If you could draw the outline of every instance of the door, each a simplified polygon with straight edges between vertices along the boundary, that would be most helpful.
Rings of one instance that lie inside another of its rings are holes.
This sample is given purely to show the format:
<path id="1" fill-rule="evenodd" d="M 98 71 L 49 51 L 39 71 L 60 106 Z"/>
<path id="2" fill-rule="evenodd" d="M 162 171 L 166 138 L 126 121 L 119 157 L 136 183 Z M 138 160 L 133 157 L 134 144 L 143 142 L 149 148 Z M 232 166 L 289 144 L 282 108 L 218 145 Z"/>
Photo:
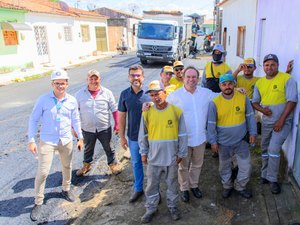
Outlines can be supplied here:
<path id="1" fill-rule="evenodd" d="M 104 52 L 108 51 L 107 43 L 106 32 L 106 28 L 104 27 L 95 27 L 96 39 L 97 51 L 101 51 Z"/>
<path id="2" fill-rule="evenodd" d="M 34 26 L 34 30 L 37 47 L 38 56 L 40 64 L 41 63 L 48 63 L 49 61 L 49 54 L 47 36 L 46 27 L 44 26 Z"/>

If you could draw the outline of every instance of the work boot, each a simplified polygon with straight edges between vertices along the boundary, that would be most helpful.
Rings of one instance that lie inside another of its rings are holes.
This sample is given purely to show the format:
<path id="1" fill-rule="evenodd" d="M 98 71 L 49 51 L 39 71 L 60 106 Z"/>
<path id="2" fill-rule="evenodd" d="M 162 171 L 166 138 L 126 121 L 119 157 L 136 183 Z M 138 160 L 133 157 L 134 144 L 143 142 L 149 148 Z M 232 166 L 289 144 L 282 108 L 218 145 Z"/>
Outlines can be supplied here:
<path id="1" fill-rule="evenodd" d="M 121 173 L 122 171 L 120 168 L 119 163 L 112 163 L 108 165 L 110 166 L 109 167 L 113 175 L 117 175 Z"/>
<path id="2" fill-rule="evenodd" d="M 280 184 L 279 186 L 278 182 L 271 182 L 271 190 L 272 194 L 279 194 L 281 191 Z"/>
<path id="3" fill-rule="evenodd" d="M 74 194 L 71 190 L 67 191 L 62 191 L 62 195 L 66 200 L 70 202 L 74 202 L 76 199 L 75 195 Z"/>
<path id="4" fill-rule="evenodd" d="M 133 203 L 137 201 L 144 193 L 143 191 L 139 192 L 135 192 L 130 196 L 129 203 Z"/>
<path id="5" fill-rule="evenodd" d="M 262 177 L 261 176 L 259 183 L 260 184 L 267 184 L 270 182 L 268 180 Z"/>
<path id="6" fill-rule="evenodd" d="M 242 197 L 247 199 L 252 198 L 252 193 L 250 191 L 244 190 L 240 190 L 242 191 L 238 191 L 239 195 L 242 196 Z"/>
<path id="7" fill-rule="evenodd" d="M 191 190 L 193 194 L 196 198 L 202 198 L 202 193 L 199 189 L 198 187 L 194 188 L 191 188 Z"/>
<path id="8" fill-rule="evenodd" d="M 187 189 L 186 191 L 182 191 L 181 194 L 181 198 L 183 202 L 189 202 L 190 198 L 189 192 Z"/>
<path id="9" fill-rule="evenodd" d="M 178 209 L 176 208 L 171 208 L 169 209 L 171 216 L 172 220 L 174 220 L 175 221 L 180 219 L 180 214 Z"/>
<path id="10" fill-rule="evenodd" d="M 141 221 L 143 224 L 150 223 L 152 220 L 156 211 L 146 211 L 146 213 L 142 216 Z"/>
<path id="11" fill-rule="evenodd" d="M 92 168 L 90 163 L 85 163 L 84 161 L 83 167 L 79 169 L 76 173 L 77 174 L 75 175 L 79 177 L 84 175 L 90 171 L 91 169 Z"/>
<path id="12" fill-rule="evenodd" d="M 42 210 L 42 205 L 34 205 L 34 207 L 33 207 L 31 212 L 30 217 L 32 221 L 37 221 L 40 217 Z"/>
<path id="13" fill-rule="evenodd" d="M 233 188 L 226 189 L 224 188 L 222 193 L 222 197 L 225 198 L 225 199 L 230 197 L 232 193 L 233 189 Z"/>

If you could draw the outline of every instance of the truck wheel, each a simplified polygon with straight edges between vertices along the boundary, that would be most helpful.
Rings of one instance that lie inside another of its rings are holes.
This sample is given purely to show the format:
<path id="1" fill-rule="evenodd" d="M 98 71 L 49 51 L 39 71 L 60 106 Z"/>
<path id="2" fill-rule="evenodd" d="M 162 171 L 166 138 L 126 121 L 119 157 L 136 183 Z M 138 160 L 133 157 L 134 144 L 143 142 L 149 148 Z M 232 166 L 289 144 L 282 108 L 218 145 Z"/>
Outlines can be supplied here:
<path id="1" fill-rule="evenodd" d="M 147 60 L 145 59 L 140 59 L 141 64 L 146 65 L 147 64 Z"/>

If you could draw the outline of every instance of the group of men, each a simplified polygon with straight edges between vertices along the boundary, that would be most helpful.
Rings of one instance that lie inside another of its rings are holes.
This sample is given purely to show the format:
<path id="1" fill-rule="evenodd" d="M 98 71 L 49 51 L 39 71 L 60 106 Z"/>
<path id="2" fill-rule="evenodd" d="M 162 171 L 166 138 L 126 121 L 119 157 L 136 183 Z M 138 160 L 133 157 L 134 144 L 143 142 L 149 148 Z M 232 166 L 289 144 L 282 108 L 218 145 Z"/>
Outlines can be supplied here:
<path id="1" fill-rule="evenodd" d="M 40 132 L 40 149 L 38 153 L 39 164 L 35 184 L 35 205 L 31 214 L 31 220 L 37 220 L 41 212 L 45 182 L 49 172 L 54 152 L 57 150 L 60 154 L 63 171 L 63 196 L 70 201 L 76 200 L 70 189 L 72 148 L 72 130 L 78 141 L 77 146 L 80 151 L 84 147 L 84 166 L 77 171 L 77 176 L 85 175 L 91 168 L 96 140 L 100 140 L 107 157 L 107 162 L 113 174 L 121 173 L 114 150 L 110 146 L 112 132 L 110 121 L 112 113 L 115 122 L 114 131 L 119 133 L 121 146 L 126 150 L 130 150 L 134 179 L 134 188 L 128 202 L 135 203 L 144 193 L 144 178 L 143 163 L 147 165 L 146 212 L 141 219 L 143 223 L 150 223 L 161 200 L 160 187 L 160 179 L 163 173 L 167 186 L 167 205 L 173 220 L 180 219 L 178 204 L 179 196 L 185 203 L 190 201 L 190 190 L 195 198 L 202 198 L 202 193 L 199 188 L 200 175 L 203 162 L 206 143 L 210 142 L 212 151 L 219 154 L 219 170 L 223 189 L 222 196 L 227 199 L 234 189 L 244 198 L 252 198 L 252 193 L 245 189 L 251 175 L 251 162 L 249 144 L 255 144 L 257 131 L 254 110 L 262 112 L 262 161 L 261 184 L 271 183 L 271 191 L 275 194 L 280 193 L 280 186 L 277 181 L 281 147 L 291 128 L 294 107 L 297 102 L 296 82 L 287 74 L 278 71 L 279 60 L 275 54 L 265 56 L 263 65 L 266 76 L 260 79 L 253 77 L 255 59 L 247 59 L 233 74 L 229 66 L 224 61 L 225 51 L 221 45 L 216 45 L 213 51 L 213 61 L 207 64 L 202 77 L 202 86 L 198 85 L 200 78 L 199 70 L 189 65 L 186 69 L 181 61 L 177 61 L 171 66 L 164 66 L 161 71 L 159 80 L 151 81 L 148 87 L 144 87 L 144 71 L 141 65 L 132 65 L 128 71 L 128 79 L 131 85 L 121 93 L 117 106 L 111 91 L 100 85 L 101 76 L 97 70 L 88 71 L 88 85 L 79 91 L 74 98 L 66 93 L 69 78 L 65 71 L 56 71 L 51 76 L 53 91 L 39 98 L 33 110 L 29 124 L 29 150 L 36 154 L 37 150 L 34 138 L 40 120 L 42 125 Z M 238 169 L 237 178 L 232 182 L 231 163 L 234 157 L 237 161 Z M 236 91 L 234 87 L 244 87 L 243 91 Z M 236 76 L 242 69 L 245 74 Z M 247 95 L 243 94 L 244 89 Z"/>

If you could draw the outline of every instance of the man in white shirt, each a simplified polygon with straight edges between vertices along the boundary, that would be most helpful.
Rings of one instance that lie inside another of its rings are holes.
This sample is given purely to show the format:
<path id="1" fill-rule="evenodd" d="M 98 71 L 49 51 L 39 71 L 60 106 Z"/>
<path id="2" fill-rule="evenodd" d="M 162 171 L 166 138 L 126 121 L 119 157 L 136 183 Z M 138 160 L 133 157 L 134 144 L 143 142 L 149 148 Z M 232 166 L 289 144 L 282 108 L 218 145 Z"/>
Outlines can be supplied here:
<path id="1" fill-rule="evenodd" d="M 198 183 L 203 163 L 204 153 L 206 142 L 206 125 L 209 102 L 219 94 L 215 93 L 208 89 L 197 86 L 199 79 L 199 71 L 193 67 L 187 67 L 183 73 L 184 81 L 184 86 L 169 95 L 167 99 L 167 103 L 173 104 L 181 108 L 185 119 L 188 138 L 188 157 L 184 158 L 179 165 L 179 173 L 178 171 L 180 188 L 182 193 L 181 197 L 184 202 L 188 202 L 190 197 L 189 194 L 189 188 L 196 198 L 201 198 L 202 194 L 198 187 Z"/>

